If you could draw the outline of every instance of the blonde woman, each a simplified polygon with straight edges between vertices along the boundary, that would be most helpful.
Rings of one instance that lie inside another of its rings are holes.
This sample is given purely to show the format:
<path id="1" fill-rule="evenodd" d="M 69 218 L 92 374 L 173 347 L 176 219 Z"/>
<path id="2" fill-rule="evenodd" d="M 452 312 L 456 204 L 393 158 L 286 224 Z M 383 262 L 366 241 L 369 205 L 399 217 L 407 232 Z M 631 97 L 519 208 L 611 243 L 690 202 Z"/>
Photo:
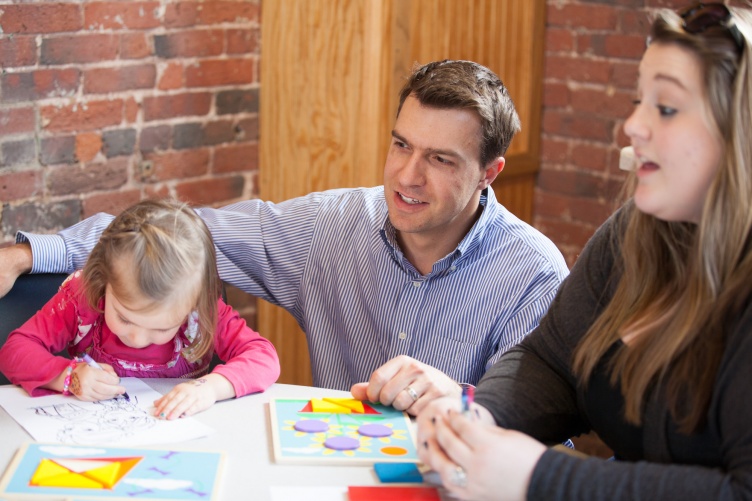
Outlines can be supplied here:
<path id="1" fill-rule="evenodd" d="M 635 110 L 624 125 L 639 163 L 630 180 L 631 198 L 592 238 L 538 329 L 503 357 L 480 381 L 469 417 L 456 412 L 458 402 L 445 399 L 433 403 L 418 416 L 422 460 L 439 472 L 448 489 L 462 499 L 739 499 L 752 497 L 752 407 L 749 388 L 752 377 L 752 145 L 751 63 L 752 13 L 746 9 L 731 9 L 720 3 L 697 3 L 677 13 L 662 10 L 656 17 L 640 67 Z M 596 432 L 615 452 L 615 461 L 575 457 L 545 446 L 591 430 Z"/>

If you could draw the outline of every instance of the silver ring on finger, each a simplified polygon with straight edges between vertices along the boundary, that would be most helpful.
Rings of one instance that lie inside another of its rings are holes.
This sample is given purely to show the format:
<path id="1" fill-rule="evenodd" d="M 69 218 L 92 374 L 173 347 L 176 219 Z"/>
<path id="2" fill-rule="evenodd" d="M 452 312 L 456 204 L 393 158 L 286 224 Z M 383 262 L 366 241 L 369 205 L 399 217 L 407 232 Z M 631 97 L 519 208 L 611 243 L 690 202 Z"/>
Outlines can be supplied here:
<path id="1" fill-rule="evenodd" d="M 451 481 L 455 486 L 463 488 L 467 486 L 467 476 L 465 470 L 461 466 L 457 465 L 454 470 L 452 476 Z"/>
<path id="2" fill-rule="evenodd" d="M 416 393 L 414 389 L 409 386 L 408 386 L 404 388 L 404 391 L 412 398 L 413 402 L 417 401 L 419 399 L 419 395 Z"/>

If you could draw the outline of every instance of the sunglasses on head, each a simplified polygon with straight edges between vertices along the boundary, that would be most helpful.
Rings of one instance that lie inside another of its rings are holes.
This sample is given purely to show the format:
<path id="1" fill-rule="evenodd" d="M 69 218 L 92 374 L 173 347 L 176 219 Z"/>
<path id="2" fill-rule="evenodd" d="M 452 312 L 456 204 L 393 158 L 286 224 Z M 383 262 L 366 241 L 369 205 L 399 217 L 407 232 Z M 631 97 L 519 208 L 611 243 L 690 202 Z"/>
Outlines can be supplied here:
<path id="1" fill-rule="evenodd" d="M 744 45 L 744 41 L 742 35 L 738 29 L 733 23 L 731 13 L 725 4 L 716 2 L 710 3 L 699 2 L 678 12 L 683 21 L 682 27 L 684 31 L 690 34 L 700 34 L 711 28 L 718 27 L 726 29 L 730 34 L 740 50 Z"/>

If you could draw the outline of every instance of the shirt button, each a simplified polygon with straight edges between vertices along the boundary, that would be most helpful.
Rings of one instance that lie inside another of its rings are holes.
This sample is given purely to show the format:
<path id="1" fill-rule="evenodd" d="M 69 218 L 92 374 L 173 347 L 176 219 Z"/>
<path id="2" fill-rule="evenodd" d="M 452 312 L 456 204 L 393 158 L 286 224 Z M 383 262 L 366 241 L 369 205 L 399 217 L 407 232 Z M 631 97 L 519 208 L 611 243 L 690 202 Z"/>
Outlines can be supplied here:
<path id="1" fill-rule="evenodd" d="M 450 271 L 454 271 L 456 270 L 456 266 L 454 265 L 453 264 L 450 268 Z"/>
<path id="2" fill-rule="evenodd" d="M 417 281 L 415 281 L 414 280 L 413 285 L 415 288 L 419 288 L 421 286 L 421 282 Z"/>
<path id="3" fill-rule="evenodd" d="M 405 332 L 401 332 L 398 334 L 398 338 L 401 340 L 405 340 L 407 337 L 406 333 Z"/>

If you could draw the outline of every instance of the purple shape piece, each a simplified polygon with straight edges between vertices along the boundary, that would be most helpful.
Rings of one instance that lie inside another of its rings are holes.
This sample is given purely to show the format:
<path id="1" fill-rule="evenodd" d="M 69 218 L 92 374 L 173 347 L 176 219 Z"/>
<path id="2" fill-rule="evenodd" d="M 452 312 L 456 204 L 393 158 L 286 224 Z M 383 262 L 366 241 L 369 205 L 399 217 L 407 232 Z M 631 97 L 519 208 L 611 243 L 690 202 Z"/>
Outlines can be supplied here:
<path id="1" fill-rule="evenodd" d="M 338 436 L 329 438 L 324 442 L 324 447 L 335 450 L 353 450 L 359 448 L 360 444 L 359 440 L 353 438 L 347 437 Z"/>
<path id="2" fill-rule="evenodd" d="M 311 433 L 318 433 L 327 431 L 329 427 L 329 424 L 323 421 L 319 420 L 300 420 L 294 424 L 294 429 L 300 432 Z"/>
<path id="3" fill-rule="evenodd" d="M 378 438 L 379 437 L 387 437 L 393 435 L 393 430 L 389 427 L 384 425 L 376 424 L 366 424 L 358 427 L 358 433 L 365 436 Z"/>

